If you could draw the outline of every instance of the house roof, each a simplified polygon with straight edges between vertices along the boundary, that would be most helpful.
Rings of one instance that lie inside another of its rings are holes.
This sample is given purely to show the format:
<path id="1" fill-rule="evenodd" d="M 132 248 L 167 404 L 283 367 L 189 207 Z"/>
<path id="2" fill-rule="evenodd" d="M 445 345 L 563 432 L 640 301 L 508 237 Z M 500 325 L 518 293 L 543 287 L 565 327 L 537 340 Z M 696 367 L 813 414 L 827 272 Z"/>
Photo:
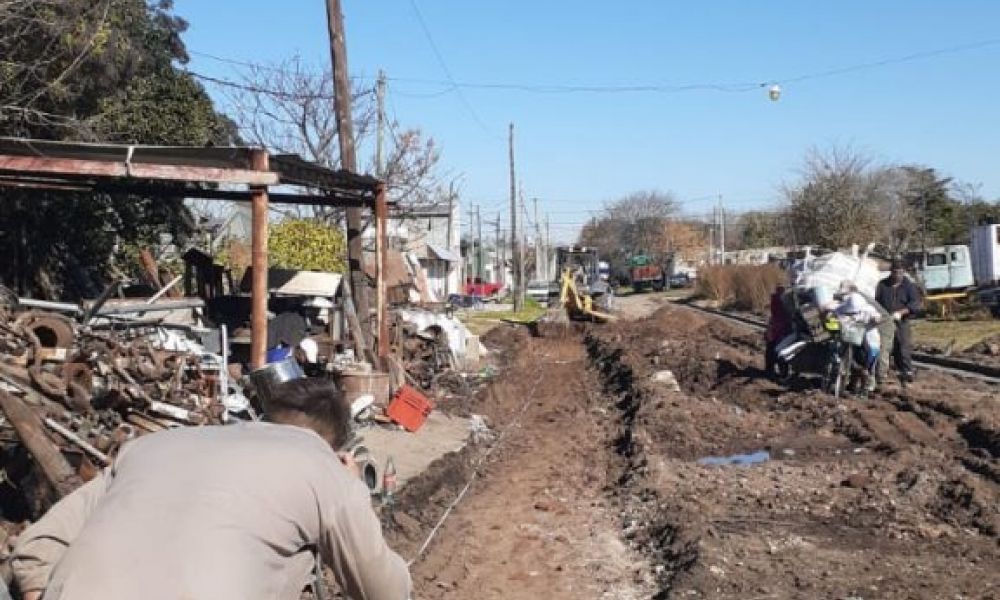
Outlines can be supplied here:
<path id="1" fill-rule="evenodd" d="M 451 262 L 461 262 L 461 256 L 457 253 L 447 247 L 431 243 L 427 243 L 426 246 L 431 251 L 427 254 L 433 254 L 439 259 Z"/>

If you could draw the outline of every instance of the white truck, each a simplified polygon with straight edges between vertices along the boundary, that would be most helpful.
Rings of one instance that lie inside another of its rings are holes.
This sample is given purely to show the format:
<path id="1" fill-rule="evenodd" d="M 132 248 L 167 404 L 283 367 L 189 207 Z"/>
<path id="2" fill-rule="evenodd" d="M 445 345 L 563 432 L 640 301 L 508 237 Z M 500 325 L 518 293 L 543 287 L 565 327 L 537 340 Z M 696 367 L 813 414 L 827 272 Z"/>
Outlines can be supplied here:
<path id="1" fill-rule="evenodd" d="M 971 227 L 971 245 L 947 245 L 929 248 L 924 252 L 911 254 L 916 265 L 917 273 L 929 299 L 974 295 L 982 305 L 989 306 L 994 315 L 1000 318 L 1000 224 L 988 224 Z"/>

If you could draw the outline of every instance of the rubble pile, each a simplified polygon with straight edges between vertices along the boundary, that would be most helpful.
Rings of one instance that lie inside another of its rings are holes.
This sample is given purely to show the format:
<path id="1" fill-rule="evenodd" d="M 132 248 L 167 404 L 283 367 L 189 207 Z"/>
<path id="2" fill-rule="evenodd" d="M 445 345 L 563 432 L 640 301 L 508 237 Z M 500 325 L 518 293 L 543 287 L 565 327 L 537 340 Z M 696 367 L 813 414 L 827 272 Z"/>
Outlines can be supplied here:
<path id="1" fill-rule="evenodd" d="M 0 305 L 0 421 L 0 460 L 11 485 L 23 491 L 28 506 L 23 518 L 37 515 L 52 499 L 41 489 L 20 488 L 18 478 L 36 478 L 39 469 L 58 496 L 96 475 L 125 441 L 141 435 L 173 427 L 222 423 L 229 417 L 220 392 L 227 379 L 219 356 L 204 352 L 198 342 L 172 329 L 100 326 L 100 319 L 85 324 L 83 319 L 39 309 L 17 310 L 9 304 Z M 1 505 L 5 518 L 11 519 L 11 506 Z M 65 477 L 67 464 L 79 479 Z M 52 480 L 61 472 L 63 481 Z"/>

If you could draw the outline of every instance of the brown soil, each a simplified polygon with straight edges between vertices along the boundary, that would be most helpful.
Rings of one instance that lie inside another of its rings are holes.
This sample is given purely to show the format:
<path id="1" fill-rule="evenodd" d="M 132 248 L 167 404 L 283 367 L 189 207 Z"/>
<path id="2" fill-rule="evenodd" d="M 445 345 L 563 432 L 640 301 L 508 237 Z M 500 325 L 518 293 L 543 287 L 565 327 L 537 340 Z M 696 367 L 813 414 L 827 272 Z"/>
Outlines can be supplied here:
<path id="1" fill-rule="evenodd" d="M 453 408 L 484 415 L 494 435 L 443 459 L 403 490 L 388 533 L 393 546 L 410 559 L 471 477 L 474 483 L 412 568 L 417 598 L 988 598 L 1000 597 L 1000 430 L 995 387 L 928 372 L 909 388 L 892 388 L 870 399 L 832 399 L 800 380 L 789 389 L 764 379 L 760 370 L 762 342 L 758 333 L 672 305 L 642 320 L 600 326 L 543 328 L 542 337 L 531 338 L 521 329 L 501 328 L 486 343 L 499 351 L 493 383 Z M 698 458 L 768 450 L 769 461 L 751 466 L 707 466 Z M 653 379 L 662 370 L 672 371 L 680 391 Z"/>

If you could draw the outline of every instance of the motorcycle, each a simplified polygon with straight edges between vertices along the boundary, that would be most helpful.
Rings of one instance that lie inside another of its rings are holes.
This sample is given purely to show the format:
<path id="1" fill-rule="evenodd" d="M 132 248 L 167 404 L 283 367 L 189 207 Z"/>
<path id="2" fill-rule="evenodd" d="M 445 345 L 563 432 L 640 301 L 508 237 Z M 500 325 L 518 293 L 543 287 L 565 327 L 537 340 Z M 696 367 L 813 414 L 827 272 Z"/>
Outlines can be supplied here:
<path id="1" fill-rule="evenodd" d="M 869 354 L 865 344 L 866 329 L 864 325 L 849 318 L 839 318 L 831 313 L 823 321 L 823 328 L 829 336 L 826 342 L 826 351 L 827 359 L 823 374 L 822 389 L 837 398 L 859 377 L 864 380 L 871 376 L 868 370 Z M 867 389 L 863 385 L 860 389 Z"/>

